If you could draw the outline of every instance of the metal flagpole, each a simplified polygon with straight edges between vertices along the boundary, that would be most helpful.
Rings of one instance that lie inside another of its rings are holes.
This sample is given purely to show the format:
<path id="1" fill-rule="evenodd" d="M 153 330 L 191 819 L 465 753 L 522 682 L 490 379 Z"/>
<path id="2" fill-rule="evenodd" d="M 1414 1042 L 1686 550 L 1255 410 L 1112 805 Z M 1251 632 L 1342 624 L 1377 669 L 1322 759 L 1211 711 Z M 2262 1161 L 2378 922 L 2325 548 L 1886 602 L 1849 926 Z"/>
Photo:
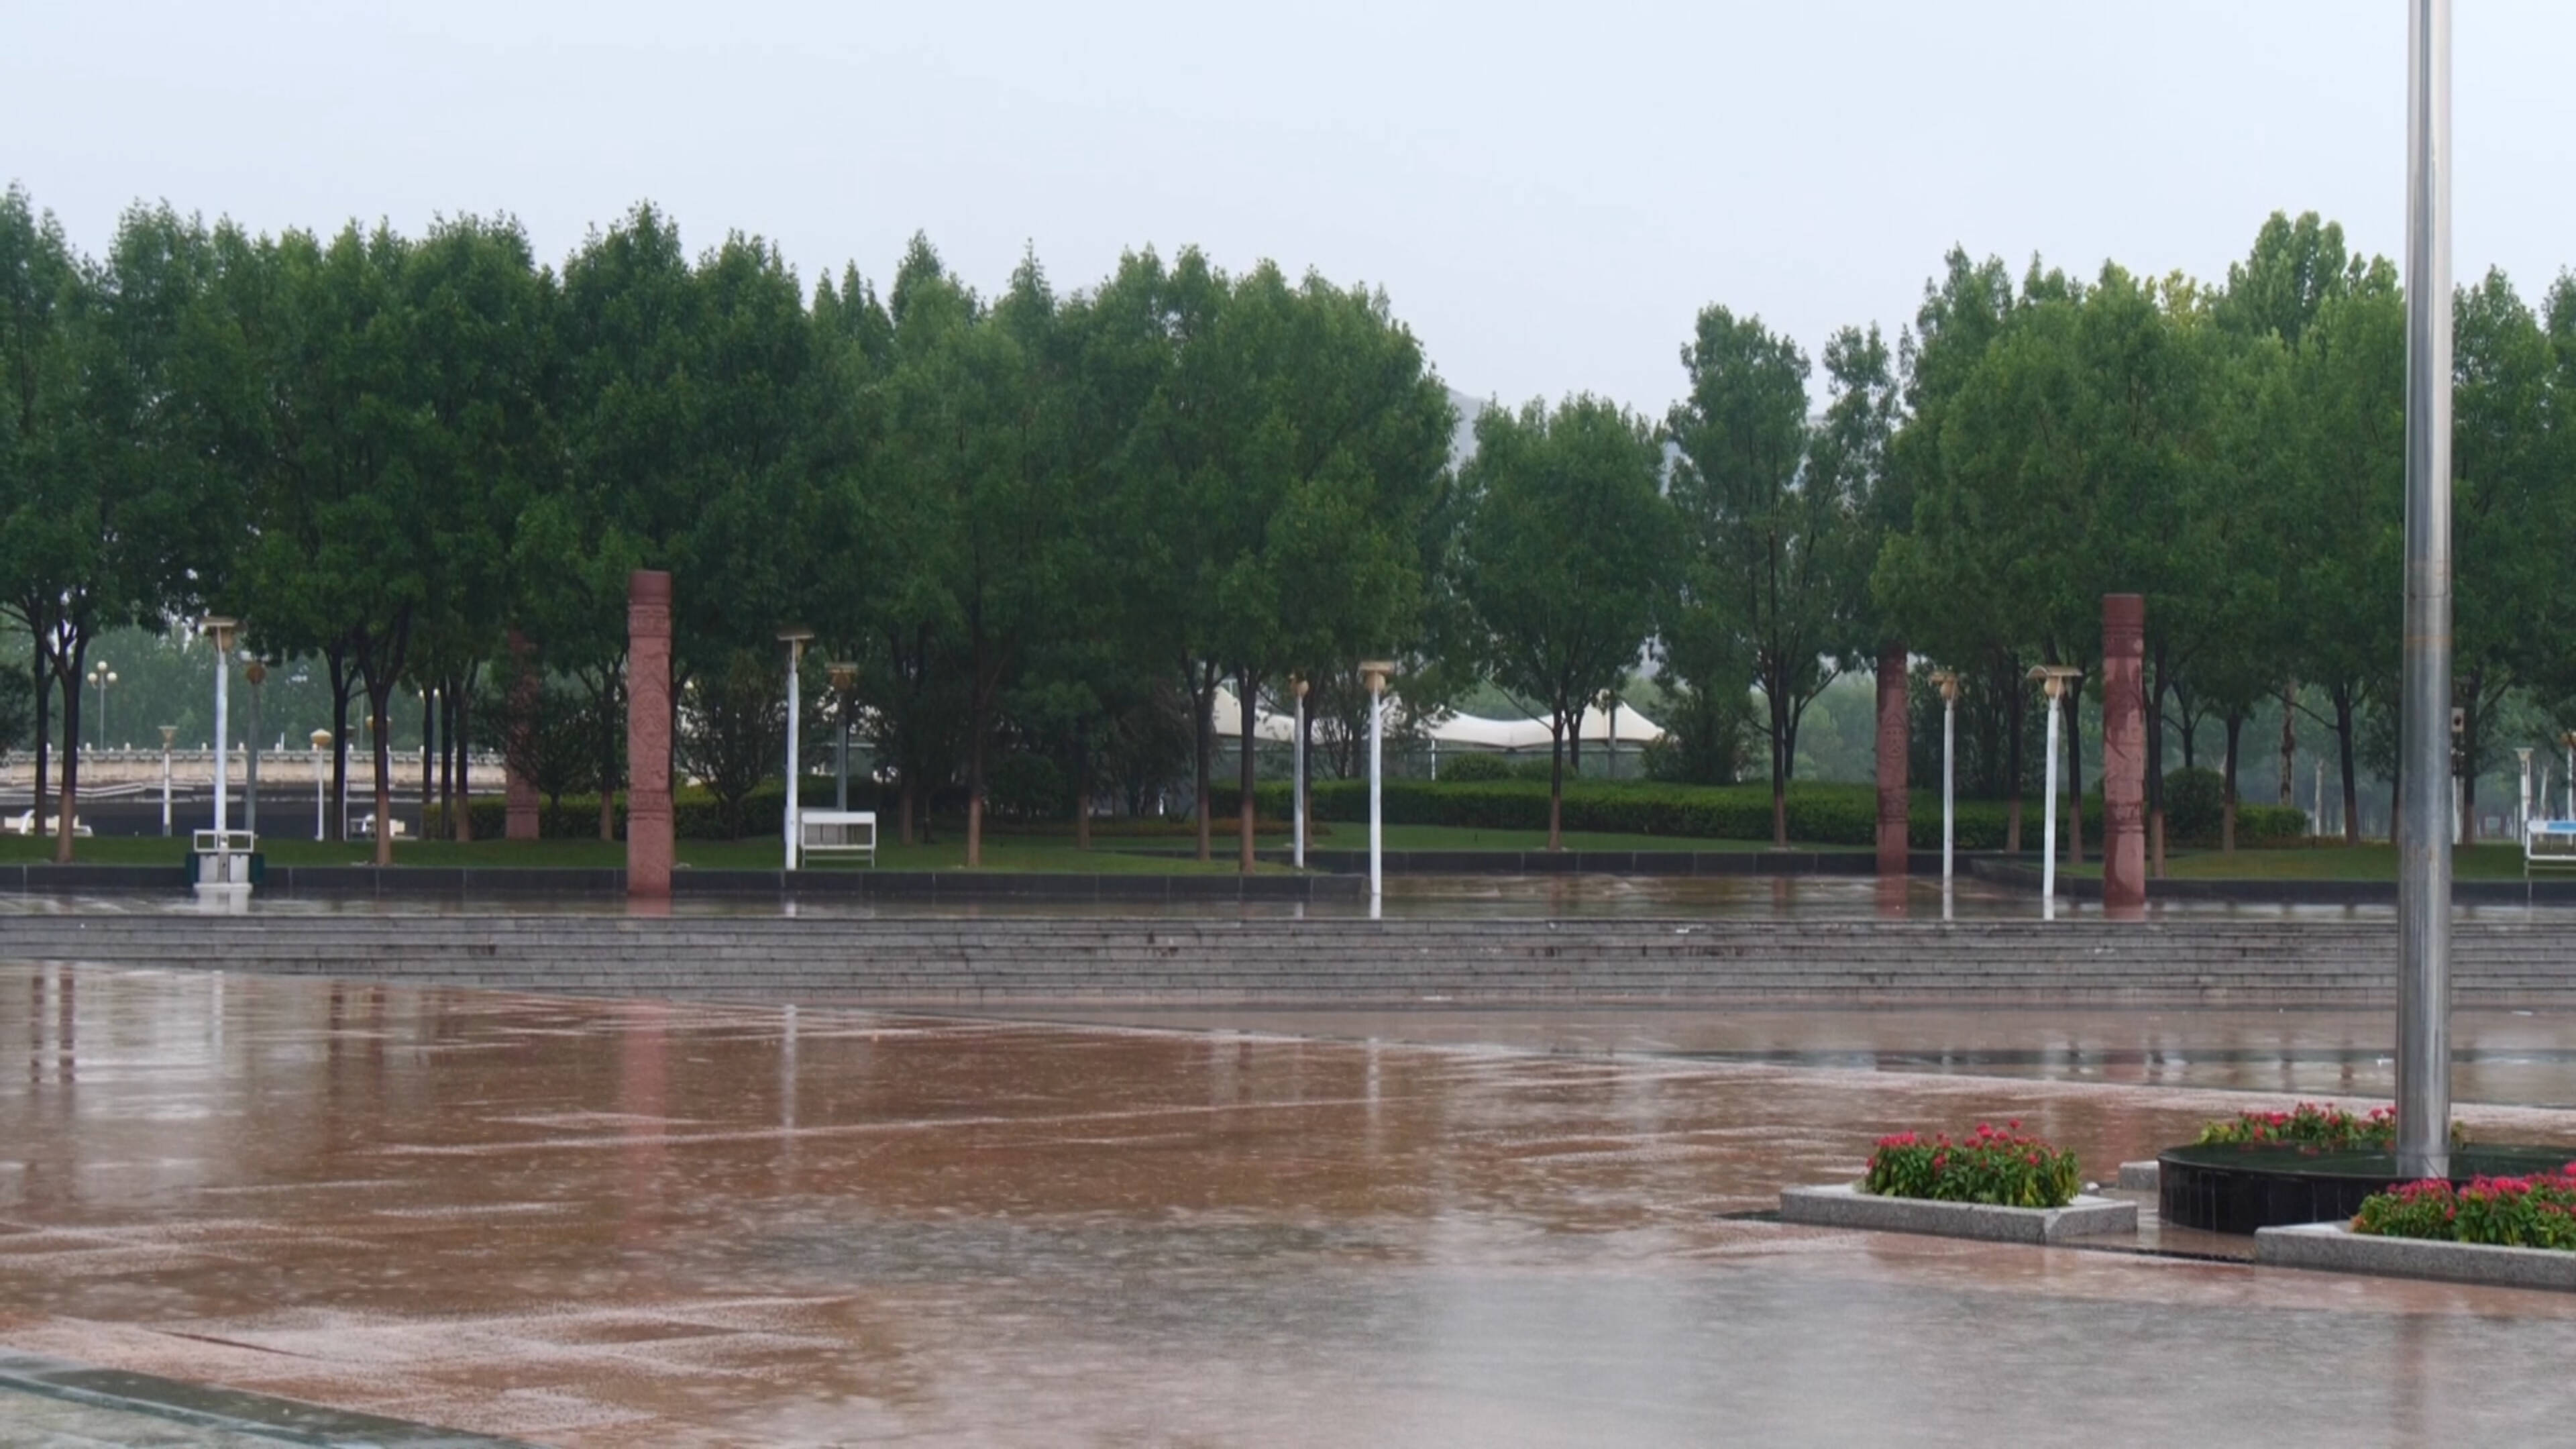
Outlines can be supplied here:
<path id="1" fill-rule="evenodd" d="M 2452 872 L 2452 561 L 2451 557 L 2452 295 L 2450 246 L 2451 0 L 2413 0 L 2410 9 L 2405 301 L 2407 307 L 2405 597 L 2401 722 L 2405 802 L 2400 823 L 2400 941 L 2396 1073 L 2398 1172 L 2409 1177 L 2447 1177 L 2450 1108 L 2449 943 Z"/>

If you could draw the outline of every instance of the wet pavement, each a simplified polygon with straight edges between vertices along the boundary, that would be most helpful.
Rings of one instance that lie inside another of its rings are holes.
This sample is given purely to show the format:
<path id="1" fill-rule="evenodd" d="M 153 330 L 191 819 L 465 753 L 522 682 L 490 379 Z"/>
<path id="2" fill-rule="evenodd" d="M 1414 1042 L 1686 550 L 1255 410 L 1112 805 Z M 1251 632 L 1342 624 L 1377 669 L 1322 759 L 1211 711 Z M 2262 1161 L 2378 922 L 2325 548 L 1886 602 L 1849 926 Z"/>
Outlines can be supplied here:
<path id="1" fill-rule="evenodd" d="M 1130 1014 L 1118 1022 L 979 1022 L 835 1011 L 547 998 L 187 972 L 0 966 L 0 1349 L 543 1444 L 1971 1444 L 2064 1439 L 2417 1445 L 2487 1434 L 2551 1442 L 2567 1413 L 2554 1391 L 2576 1346 L 2576 1298 L 2160 1258 L 1803 1230 L 1750 1219 L 1787 1184 L 1849 1178 L 1878 1134 L 2012 1117 L 2074 1148 L 2097 1177 L 2281 1086 L 2358 1101 L 2385 1080 L 2372 1018 L 2268 1013 Z M 2463 1113 L 2482 1137 L 2575 1141 L 2576 1019 L 2464 1015 Z M 46 1443 L 60 1404 L 0 1390 L 0 1443 Z"/>

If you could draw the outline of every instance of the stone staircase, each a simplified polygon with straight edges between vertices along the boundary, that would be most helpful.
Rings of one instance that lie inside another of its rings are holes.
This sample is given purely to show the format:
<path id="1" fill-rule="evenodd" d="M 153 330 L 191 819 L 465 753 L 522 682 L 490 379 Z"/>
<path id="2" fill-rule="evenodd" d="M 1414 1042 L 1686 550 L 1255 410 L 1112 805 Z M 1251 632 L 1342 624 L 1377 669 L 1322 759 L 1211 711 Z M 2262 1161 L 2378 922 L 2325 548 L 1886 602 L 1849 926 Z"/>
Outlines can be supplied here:
<path id="1" fill-rule="evenodd" d="M 2394 1003 L 2395 928 L 2374 922 L 2072 922 L 1512 920 L 889 918 L 452 914 L 214 916 L 68 913 L 0 916 L 0 959 L 89 962 L 561 992 L 944 1006 L 1099 1002 L 1378 1005 L 2059 1006 L 2387 1007 Z M 2576 1009 L 2576 945 L 2552 926 L 2461 922 L 2454 930 L 2454 1001 L 2462 1007 Z"/>

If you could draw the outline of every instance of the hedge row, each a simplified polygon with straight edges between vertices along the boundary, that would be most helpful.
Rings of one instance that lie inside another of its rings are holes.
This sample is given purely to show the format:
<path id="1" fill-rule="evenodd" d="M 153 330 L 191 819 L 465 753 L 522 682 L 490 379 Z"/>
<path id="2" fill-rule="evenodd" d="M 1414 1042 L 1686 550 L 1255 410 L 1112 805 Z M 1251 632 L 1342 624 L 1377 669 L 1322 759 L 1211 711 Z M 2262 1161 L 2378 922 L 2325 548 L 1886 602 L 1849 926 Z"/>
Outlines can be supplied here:
<path id="1" fill-rule="evenodd" d="M 1728 840 L 1768 840 L 1772 834 L 1772 803 L 1768 785 L 1694 786 L 1650 782 L 1569 781 L 1565 787 L 1563 823 L 1568 830 Z M 1543 832 L 1548 822 L 1548 790 L 1544 784 L 1520 781 L 1432 781 L 1386 780 L 1383 798 L 1384 818 L 1394 823 Z M 1869 846 L 1875 843 L 1876 795 L 1867 785 L 1802 784 L 1791 787 L 1786 802 L 1788 837 L 1801 845 Z M 1962 850 L 2001 850 L 2006 843 L 2010 812 L 2005 801 L 1969 800 L 1957 802 L 1954 840 Z M 2306 817 L 2295 808 L 2240 806 L 2238 840 L 2245 845 L 2285 844 L 2304 837 Z M 1315 814 L 1322 820 L 1365 821 L 1368 808 L 1365 781 L 1331 779 L 1312 786 Z M 1909 842 L 1920 850 L 1940 846 L 1941 812 L 1938 792 L 1916 791 L 1910 799 Z M 1256 806 L 1266 817 L 1279 818 L 1290 809 L 1288 784 L 1267 781 L 1256 787 Z M 2025 803 L 2024 845 L 2035 848 L 2043 825 L 2034 801 Z M 2098 839 L 2104 806 L 2098 794 L 2086 800 L 2087 839 Z M 1212 801 L 1221 815 L 1236 811 L 1239 791 L 1219 788 Z"/>
<path id="2" fill-rule="evenodd" d="M 595 794 L 564 796 L 558 805 L 539 800 L 540 837 L 548 839 L 598 839 L 599 801 Z M 723 840 L 738 837 L 725 829 L 715 797 L 702 790 L 684 789 L 676 793 L 673 804 L 674 835 L 683 840 Z M 507 807 L 503 799 L 477 796 L 471 803 L 471 818 L 475 839 L 500 839 L 506 835 Z M 752 792 L 742 810 L 756 832 L 763 823 L 776 827 L 784 808 L 785 790 L 773 784 Z M 802 791 L 806 808 L 831 808 L 835 799 L 834 783 L 828 780 L 807 781 Z M 854 780 L 851 803 L 853 809 L 881 809 L 873 785 L 863 788 Z M 445 839 L 444 811 L 434 806 L 429 813 L 429 835 Z M 615 806 L 616 837 L 625 837 L 626 805 L 621 795 Z"/>

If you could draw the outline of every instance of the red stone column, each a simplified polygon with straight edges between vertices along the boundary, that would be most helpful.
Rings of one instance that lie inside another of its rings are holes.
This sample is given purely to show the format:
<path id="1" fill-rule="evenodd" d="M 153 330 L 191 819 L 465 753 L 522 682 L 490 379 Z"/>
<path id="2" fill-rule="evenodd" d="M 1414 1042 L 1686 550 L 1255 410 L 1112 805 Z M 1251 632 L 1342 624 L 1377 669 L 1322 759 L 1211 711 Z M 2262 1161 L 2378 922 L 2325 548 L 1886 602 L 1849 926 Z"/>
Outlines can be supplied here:
<path id="1" fill-rule="evenodd" d="M 2146 902 L 2145 772 L 2147 768 L 2143 686 L 2143 633 L 2145 609 L 2142 595 L 2112 594 L 2103 597 L 2104 771 L 2107 815 L 2104 840 L 2104 905 L 2106 912 L 2137 915 Z"/>
<path id="2" fill-rule="evenodd" d="M 668 572 L 640 570 L 630 576 L 628 686 L 627 886 L 630 897 L 665 899 L 670 895 L 674 854 L 670 771 L 672 706 L 671 626 L 672 578 Z"/>
<path id="3" fill-rule="evenodd" d="M 1877 669 L 1877 728 L 1876 751 L 1877 806 L 1876 845 L 1878 875 L 1883 879 L 1901 879 L 1909 873 L 1909 830 L 1908 761 L 1910 735 L 1907 694 L 1909 653 L 1903 643 L 1890 643 L 1881 648 Z"/>
<path id="4" fill-rule="evenodd" d="M 508 727 L 513 745 L 505 754 L 506 839 L 533 841 L 540 837 L 540 806 L 538 786 L 518 769 L 514 761 L 525 756 L 531 717 L 542 686 L 533 660 L 534 646 L 516 628 L 508 632 L 507 649 L 513 672 Z"/>

